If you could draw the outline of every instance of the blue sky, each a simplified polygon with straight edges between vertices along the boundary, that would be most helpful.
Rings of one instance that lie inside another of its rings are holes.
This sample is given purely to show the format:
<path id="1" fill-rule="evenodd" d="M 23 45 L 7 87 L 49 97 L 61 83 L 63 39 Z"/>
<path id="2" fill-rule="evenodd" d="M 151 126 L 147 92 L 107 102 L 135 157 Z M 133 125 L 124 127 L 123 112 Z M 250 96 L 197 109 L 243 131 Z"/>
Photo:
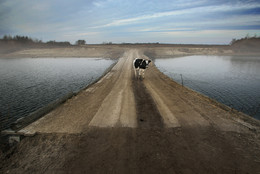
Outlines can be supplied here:
<path id="1" fill-rule="evenodd" d="M 117 43 L 128 42 L 132 43 L 141 42 L 150 42 L 192 44 L 228 44 L 234 38 L 238 39 L 244 37 L 248 34 L 251 36 L 255 35 L 260 36 L 260 0 L 158 0 L 0 0 L 0 38 L 4 35 L 25 35 L 45 41 L 53 40 L 60 41 L 69 41 L 72 43 L 79 39 L 84 39 L 88 43 L 95 43 L 110 42 Z"/>

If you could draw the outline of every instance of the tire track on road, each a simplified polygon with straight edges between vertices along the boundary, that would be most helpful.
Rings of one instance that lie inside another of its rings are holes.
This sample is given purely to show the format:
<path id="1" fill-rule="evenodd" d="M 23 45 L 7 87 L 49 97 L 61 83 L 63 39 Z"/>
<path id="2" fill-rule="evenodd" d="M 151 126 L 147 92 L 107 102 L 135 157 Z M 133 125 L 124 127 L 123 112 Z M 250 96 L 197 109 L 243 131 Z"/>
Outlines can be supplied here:
<path id="1" fill-rule="evenodd" d="M 113 69 L 116 70 L 116 73 L 119 74 L 117 79 L 114 85 L 114 87 L 104 100 L 101 105 L 99 109 L 89 124 L 89 126 L 102 127 L 114 127 L 118 126 L 125 127 L 137 127 L 136 118 L 136 112 L 134 96 L 131 84 L 132 74 L 133 70 L 132 69 L 132 63 L 134 56 L 136 50 L 131 50 L 124 55 Z"/>

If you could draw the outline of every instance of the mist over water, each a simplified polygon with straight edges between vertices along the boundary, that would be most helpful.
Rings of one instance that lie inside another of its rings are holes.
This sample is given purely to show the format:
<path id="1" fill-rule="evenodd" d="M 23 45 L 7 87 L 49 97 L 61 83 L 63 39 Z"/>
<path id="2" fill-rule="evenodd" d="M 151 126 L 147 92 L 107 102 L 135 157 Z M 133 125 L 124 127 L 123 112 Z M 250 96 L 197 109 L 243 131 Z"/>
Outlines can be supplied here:
<path id="1" fill-rule="evenodd" d="M 164 59 L 156 59 L 155 64 L 162 72 L 181 84 L 182 82 L 180 73 L 182 75 L 184 85 L 207 96 L 247 114 L 257 119 L 260 119 L 260 57 L 225 56 L 187 56 L 187 57 Z"/>
<path id="2" fill-rule="evenodd" d="M 76 92 L 92 83 L 100 77 L 111 64 L 116 61 L 106 59 L 88 58 L 36 58 L 38 59 L 27 58 L 23 59 L 0 59 L 0 121 L 2 129 L 7 128 L 10 124 L 18 119 L 18 118 L 23 117 L 57 99 L 62 97 L 71 92 Z"/>

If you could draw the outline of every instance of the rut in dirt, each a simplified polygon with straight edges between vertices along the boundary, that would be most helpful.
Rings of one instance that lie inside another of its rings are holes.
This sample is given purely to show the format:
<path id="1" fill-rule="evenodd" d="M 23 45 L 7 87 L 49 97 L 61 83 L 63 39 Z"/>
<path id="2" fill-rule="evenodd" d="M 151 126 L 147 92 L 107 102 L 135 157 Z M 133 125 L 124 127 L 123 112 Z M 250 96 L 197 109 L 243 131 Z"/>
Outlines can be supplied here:
<path id="1" fill-rule="evenodd" d="M 164 128 L 164 124 L 161 116 L 154 101 L 143 83 L 143 80 L 133 77 L 132 81 L 134 96 L 135 97 L 136 111 L 138 126 L 138 128 L 145 128 L 160 129 Z"/>

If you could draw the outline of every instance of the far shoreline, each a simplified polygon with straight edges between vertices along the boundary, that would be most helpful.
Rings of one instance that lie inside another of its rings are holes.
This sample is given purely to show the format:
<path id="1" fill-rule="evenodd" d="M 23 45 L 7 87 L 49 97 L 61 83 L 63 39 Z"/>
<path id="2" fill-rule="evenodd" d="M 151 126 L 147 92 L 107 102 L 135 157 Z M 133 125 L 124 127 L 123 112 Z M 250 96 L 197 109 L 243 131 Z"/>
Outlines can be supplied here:
<path id="1" fill-rule="evenodd" d="M 90 45 L 77 46 L 59 47 L 20 47 L 18 48 L 14 47 L 13 49 L 6 51 L 0 51 L 0 58 L 100 58 L 117 59 L 123 56 L 124 52 L 129 49 L 136 49 L 142 52 L 149 57 L 153 59 L 158 58 L 169 58 L 186 56 L 195 55 L 208 55 L 231 56 L 259 56 L 260 52 L 239 52 L 235 51 L 228 45 L 197 45 L 165 44 L 113 44 L 107 45 L 99 44 L 94 44 Z"/>

